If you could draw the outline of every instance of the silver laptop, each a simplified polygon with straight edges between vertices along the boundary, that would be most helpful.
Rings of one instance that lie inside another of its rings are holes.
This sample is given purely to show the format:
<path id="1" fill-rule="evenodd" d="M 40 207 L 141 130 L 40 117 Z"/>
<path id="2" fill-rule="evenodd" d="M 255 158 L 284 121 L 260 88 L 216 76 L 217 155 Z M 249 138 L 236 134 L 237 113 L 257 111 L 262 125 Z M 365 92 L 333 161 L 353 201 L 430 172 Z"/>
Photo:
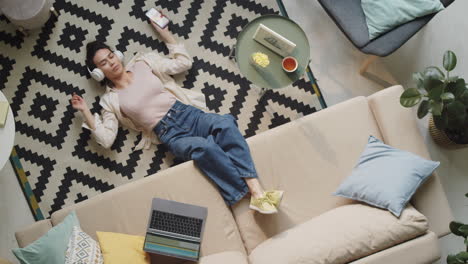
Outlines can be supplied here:
<path id="1" fill-rule="evenodd" d="M 198 261 L 200 253 L 201 241 L 207 215 L 207 208 L 168 200 L 157 198 L 153 198 L 144 246 L 144 251 L 149 253 L 162 255 L 182 259 L 194 261 Z"/>

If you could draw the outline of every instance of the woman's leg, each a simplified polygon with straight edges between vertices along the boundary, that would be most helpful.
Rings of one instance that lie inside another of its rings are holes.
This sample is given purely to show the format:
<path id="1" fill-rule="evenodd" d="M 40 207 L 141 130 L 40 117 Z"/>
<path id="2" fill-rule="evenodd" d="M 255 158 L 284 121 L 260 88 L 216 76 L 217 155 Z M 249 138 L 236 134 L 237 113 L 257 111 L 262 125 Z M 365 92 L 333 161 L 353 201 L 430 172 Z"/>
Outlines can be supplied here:
<path id="1" fill-rule="evenodd" d="M 213 137 L 216 143 L 228 156 L 238 171 L 240 177 L 244 179 L 252 195 L 251 204 L 251 208 L 266 213 L 272 213 L 279 204 L 283 195 L 283 191 L 278 191 L 274 190 L 265 192 L 259 181 L 252 157 L 247 142 L 238 129 L 237 124 L 233 116 L 229 115 L 221 115 L 208 113 L 204 113 L 198 118 L 195 129 L 196 135 L 203 136 Z M 267 198 L 266 202 L 264 198 Z"/>
<path id="2" fill-rule="evenodd" d="M 227 154 L 237 169 L 240 177 L 247 178 L 258 178 L 257 174 L 251 154 L 247 143 L 238 128 L 235 119 L 230 115 L 223 115 L 208 113 L 203 113 L 199 118 L 194 130 L 196 136 L 207 137 L 212 136 L 216 144 L 220 146 Z"/>
<path id="3" fill-rule="evenodd" d="M 170 140 L 167 144 L 171 152 L 177 157 L 184 160 L 193 160 L 199 169 L 215 183 L 218 187 L 220 192 L 227 204 L 232 205 L 244 197 L 249 191 L 249 189 L 245 181 L 240 177 L 237 169 L 227 154 L 214 142 L 213 137 L 210 136 L 206 138 L 200 137 L 187 136 L 185 137 L 181 137 Z"/>
<path id="4" fill-rule="evenodd" d="M 171 151 L 175 156 L 185 160 L 193 159 L 198 168 L 218 186 L 220 193 L 228 205 L 233 205 L 243 198 L 249 191 L 252 193 L 250 208 L 265 214 L 271 214 L 277 212 L 275 205 L 264 193 L 257 178 L 243 178 L 239 176 L 238 171 L 226 153 L 213 140 L 213 136 L 206 137 L 208 138 L 196 137 L 182 137 L 171 140 L 168 145 Z"/>
<path id="5" fill-rule="evenodd" d="M 182 111 L 175 110 L 169 113 L 167 118 L 164 119 L 164 125 L 158 126 L 155 130 L 162 142 L 166 144 L 175 156 L 184 160 L 193 159 L 200 170 L 217 184 L 224 199 L 229 205 L 234 204 L 244 197 L 246 193 L 251 192 L 253 198 L 260 200 L 260 211 L 267 213 L 271 213 L 277 210 L 265 198 L 263 190 L 257 178 L 257 176 L 247 143 L 240 133 L 232 116 L 222 116 L 215 114 L 208 114 L 192 107 L 188 107 Z"/>

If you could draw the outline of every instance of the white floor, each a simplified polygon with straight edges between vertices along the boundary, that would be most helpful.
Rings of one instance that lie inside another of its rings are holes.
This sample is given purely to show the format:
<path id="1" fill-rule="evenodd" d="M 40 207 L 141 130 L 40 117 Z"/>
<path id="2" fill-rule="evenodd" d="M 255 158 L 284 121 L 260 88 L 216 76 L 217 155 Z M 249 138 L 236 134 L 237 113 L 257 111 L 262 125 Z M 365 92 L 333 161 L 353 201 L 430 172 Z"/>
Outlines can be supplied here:
<path id="1" fill-rule="evenodd" d="M 312 68 L 326 101 L 330 106 L 356 96 L 369 95 L 384 88 L 377 83 L 362 77 L 357 72 L 360 64 L 366 57 L 353 47 L 329 18 L 316 1 L 310 0 L 284 0 L 285 4 L 290 16 L 300 24 L 308 35 L 311 46 Z M 465 33 L 468 28 L 468 21 L 464 17 L 464 11 L 468 9 L 468 2 L 459 0 L 431 21 L 426 27 L 395 53 L 386 58 L 380 59 L 370 68 L 370 72 L 392 83 L 398 83 L 406 86 L 411 84 L 411 73 L 432 65 L 440 65 L 443 52 L 448 49 L 455 51 L 458 56 L 458 64 L 456 72 L 468 79 L 468 53 L 467 38 Z M 427 120 L 421 120 L 421 130 L 434 160 L 439 160 L 442 164 L 438 171 L 455 217 L 457 220 L 468 222 L 468 199 L 464 198 L 464 194 L 468 192 L 468 149 L 458 150 L 446 150 L 434 145 L 427 131 Z M 14 231 L 34 221 L 9 163 L 0 172 L 0 257 L 14 260 L 11 249 L 16 246 Z M 436 263 L 445 263 L 445 256 L 449 253 L 455 253 L 463 249 L 463 241 L 454 236 L 450 235 L 440 240 L 443 255 L 441 261 Z"/>
<path id="2" fill-rule="evenodd" d="M 21 190 L 10 162 L 8 162 L 0 172 L 0 258 L 5 258 L 9 260 L 14 260 L 14 256 L 11 252 L 11 248 L 18 247 L 14 235 L 15 231 L 35 222 L 27 203 Z"/>

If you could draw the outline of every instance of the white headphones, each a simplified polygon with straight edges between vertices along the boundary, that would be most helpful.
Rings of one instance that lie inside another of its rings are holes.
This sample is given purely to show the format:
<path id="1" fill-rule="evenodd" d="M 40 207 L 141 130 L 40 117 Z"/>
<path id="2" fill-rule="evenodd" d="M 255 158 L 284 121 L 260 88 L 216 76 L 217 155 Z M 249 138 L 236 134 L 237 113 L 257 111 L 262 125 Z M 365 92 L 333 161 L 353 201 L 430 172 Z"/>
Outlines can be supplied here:
<path id="1" fill-rule="evenodd" d="M 87 69 L 90 74 L 92 78 L 99 82 L 101 82 L 105 77 L 104 73 L 97 67 L 92 70 L 92 72 L 87 66 Z M 119 61 L 123 61 L 124 56 L 123 53 L 117 50 L 113 51 L 113 52 L 115 56 L 116 55 L 119 60 Z"/>

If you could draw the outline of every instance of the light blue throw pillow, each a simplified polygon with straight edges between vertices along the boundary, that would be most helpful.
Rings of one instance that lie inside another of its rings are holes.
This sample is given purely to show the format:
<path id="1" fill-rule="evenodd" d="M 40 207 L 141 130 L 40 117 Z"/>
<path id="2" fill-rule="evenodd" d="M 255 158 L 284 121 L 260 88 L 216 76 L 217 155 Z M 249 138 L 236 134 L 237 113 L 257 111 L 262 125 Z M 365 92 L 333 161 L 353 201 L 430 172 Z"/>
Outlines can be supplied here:
<path id="1" fill-rule="evenodd" d="M 79 222 L 75 212 L 73 211 L 59 224 L 48 231 L 47 233 L 31 244 L 23 248 L 12 249 L 14 254 L 20 262 L 22 264 L 61 264 L 65 263 L 65 256 L 69 240 L 72 234 L 73 228 L 75 226 L 79 226 Z"/>
<path id="2" fill-rule="evenodd" d="M 370 136 L 366 147 L 352 173 L 345 180 L 334 194 L 335 195 L 363 202 L 380 208 L 387 209 L 398 217 L 420 185 L 426 180 L 439 165 L 441 163 L 424 159 L 412 153 L 397 149 L 387 145 L 374 137 Z"/>
<path id="3" fill-rule="evenodd" d="M 438 12 L 445 8 L 439 0 L 362 0 L 361 3 L 366 19 L 369 32 L 369 37 L 371 40 L 386 32 L 387 32 L 402 24 L 423 16 Z"/>

